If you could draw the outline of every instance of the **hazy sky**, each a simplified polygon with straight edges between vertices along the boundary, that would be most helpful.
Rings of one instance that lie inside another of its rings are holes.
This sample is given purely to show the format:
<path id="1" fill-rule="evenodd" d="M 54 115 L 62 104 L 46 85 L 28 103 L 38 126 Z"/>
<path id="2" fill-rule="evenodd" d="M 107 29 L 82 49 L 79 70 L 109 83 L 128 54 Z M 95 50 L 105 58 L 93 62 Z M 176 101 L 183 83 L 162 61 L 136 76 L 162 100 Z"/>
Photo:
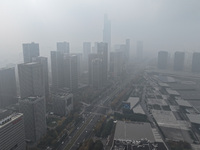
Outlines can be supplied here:
<path id="1" fill-rule="evenodd" d="M 0 58 L 5 58 L 11 54 L 15 55 L 20 52 L 22 52 L 22 43 L 36 42 L 40 44 L 41 54 L 46 54 L 50 51 L 56 49 L 56 41 L 66 41 L 70 42 L 71 51 L 81 51 L 82 47 L 82 42 L 87 41 L 95 42 L 96 41 L 102 41 L 103 21 L 104 14 L 107 13 L 111 20 L 112 36 L 112 44 L 123 43 L 126 38 L 130 38 L 133 46 L 137 40 L 144 40 L 144 48 L 146 52 L 162 50 L 185 50 L 200 51 L 200 0 L 0 0 Z"/>

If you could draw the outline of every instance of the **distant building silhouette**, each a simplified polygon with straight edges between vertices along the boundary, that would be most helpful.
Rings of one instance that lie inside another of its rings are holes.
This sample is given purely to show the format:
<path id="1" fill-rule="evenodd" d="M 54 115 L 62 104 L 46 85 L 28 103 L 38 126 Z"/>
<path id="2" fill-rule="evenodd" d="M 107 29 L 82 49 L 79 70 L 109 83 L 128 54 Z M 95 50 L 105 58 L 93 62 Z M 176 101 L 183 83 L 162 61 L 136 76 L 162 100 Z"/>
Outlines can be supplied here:
<path id="1" fill-rule="evenodd" d="M 45 109 L 44 97 L 28 97 L 19 101 L 20 113 L 21 111 L 24 115 L 24 116 L 25 136 L 28 141 L 31 141 L 28 143 L 33 144 L 37 144 L 39 141 L 46 133 L 47 125 L 46 127 Z"/>
<path id="2" fill-rule="evenodd" d="M 104 78 L 103 73 L 103 60 L 100 58 L 97 58 L 93 59 L 91 63 L 93 64 L 91 64 L 92 76 L 92 87 L 98 89 L 102 87 L 104 82 L 103 81 L 103 76 Z"/>
<path id="3" fill-rule="evenodd" d="M 19 81 L 20 89 L 20 93 L 21 99 L 22 99 L 33 96 L 44 96 L 44 92 L 45 90 L 43 77 L 42 66 L 40 63 L 36 62 L 31 62 L 33 63 L 19 64 L 18 65 Z"/>
<path id="4" fill-rule="evenodd" d="M 4 115 L 6 116 L 1 117 L 2 116 L 1 114 L 3 113 L 1 109 L 0 108 L 0 149 L 3 150 L 26 150 L 25 135 L 24 127 L 24 123 L 23 114 L 19 113 L 15 114 Z"/>
<path id="5" fill-rule="evenodd" d="M 24 63 L 28 63 L 32 62 L 32 58 L 35 57 L 39 56 L 40 55 L 39 48 L 39 44 L 37 43 L 31 42 L 33 43 L 27 43 L 23 44 L 23 53 Z"/>
<path id="6" fill-rule="evenodd" d="M 100 42 L 102 43 L 98 43 L 97 46 L 97 54 L 101 55 L 98 57 L 102 57 L 102 61 L 103 71 L 102 69 L 103 73 L 102 75 L 103 77 L 103 83 L 104 85 L 107 81 L 108 71 L 108 56 L 109 58 L 108 53 L 108 44 L 106 43 Z"/>
<path id="7" fill-rule="evenodd" d="M 17 91 L 16 86 L 15 69 L 13 68 L 3 68 L 1 69 L 0 70 L 0 108 L 1 108 L 17 103 Z"/>
<path id="8" fill-rule="evenodd" d="M 130 39 L 126 39 L 126 50 L 125 57 L 126 55 L 126 59 L 129 63 L 130 57 Z"/>
<path id="9" fill-rule="evenodd" d="M 64 79 L 64 57 L 62 53 L 60 52 L 55 51 L 51 51 L 51 64 L 52 80 L 52 85 L 53 89 L 56 89 L 63 88 L 65 85 L 64 81 L 63 83 Z"/>
<path id="10" fill-rule="evenodd" d="M 107 14 L 106 13 L 104 16 L 104 21 L 103 36 L 103 42 L 108 44 L 108 48 L 110 51 L 111 41 L 111 22 L 108 18 Z"/>
<path id="11" fill-rule="evenodd" d="M 49 84 L 48 69 L 48 59 L 47 57 L 43 57 L 39 56 L 41 57 L 35 57 L 33 58 L 33 62 L 37 62 L 41 64 L 42 68 L 42 72 L 43 76 L 41 77 L 44 79 L 42 79 L 44 83 L 44 87 L 45 101 L 47 101 L 49 97 Z"/>
<path id="12" fill-rule="evenodd" d="M 198 72 L 199 74 L 200 70 L 200 52 L 195 52 L 193 53 L 192 62 L 192 72 Z"/>
<path id="13" fill-rule="evenodd" d="M 184 67 L 185 53 L 183 52 L 175 52 L 174 59 L 174 70 L 176 71 L 180 71 L 184 69 Z"/>
<path id="14" fill-rule="evenodd" d="M 124 61 L 124 52 L 122 51 L 118 51 L 114 52 L 111 52 L 110 55 L 110 71 L 113 77 L 119 77 L 122 73 Z"/>
<path id="15" fill-rule="evenodd" d="M 104 16 L 104 20 L 103 35 L 103 42 L 106 43 L 107 43 L 107 48 L 108 52 L 107 56 L 108 54 L 108 70 L 109 68 L 110 58 L 111 44 L 111 22 L 108 18 L 107 14 L 105 14 Z"/>
<path id="16" fill-rule="evenodd" d="M 70 51 L 70 46 L 69 42 L 57 42 L 57 51 L 63 53 L 68 53 L 69 55 Z"/>
<path id="17" fill-rule="evenodd" d="M 143 60 L 143 41 L 137 41 L 136 45 L 136 49 L 137 61 L 139 61 L 139 62 Z"/>
<path id="18" fill-rule="evenodd" d="M 88 71 L 88 57 L 91 52 L 91 43 L 89 42 L 84 42 L 83 45 L 83 60 L 84 66 L 83 64 L 84 70 L 84 71 Z"/>
<path id="19" fill-rule="evenodd" d="M 51 58 L 52 82 L 52 86 L 54 90 L 57 90 L 61 88 L 66 87 L 74 91 L 78 89 L 78 57 L 75 55 L 71 55 L 66 53 L 64 54 L 60 52 L 56 51 L 51 51 Z"/>
<path id="20" fill-rule="evenodd" d="M 168 61 L 168 52 L 166 51 L 159 51 L 158 54 L 158 60 L 157 64 L 158 62 L 157 66 L 158 64 L 158 69 L 167 69 Z"/>
<path id="21" fill-rule="evenodd" d="M 89 53 L 88 60 L 88 70 L 89 68 L 88 72 L 88 76 L 89 80 L 88 78 L 88 84 L 91 85 L 92 85 L 93 79 L 93 68 L 92 70 L 93 64 L 93 60 L 97 58 L 100 58 L 101 56 L 101 55 L 93 53 L 91 53 L 90 55 Z"/>

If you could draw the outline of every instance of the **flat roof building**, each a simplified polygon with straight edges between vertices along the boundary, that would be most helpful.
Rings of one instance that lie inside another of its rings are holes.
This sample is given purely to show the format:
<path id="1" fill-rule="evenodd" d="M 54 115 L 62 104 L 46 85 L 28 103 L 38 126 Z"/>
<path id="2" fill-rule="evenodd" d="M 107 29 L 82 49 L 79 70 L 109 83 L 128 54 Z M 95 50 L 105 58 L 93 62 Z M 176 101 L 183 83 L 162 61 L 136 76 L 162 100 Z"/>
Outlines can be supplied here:
<path id="1" fill-rule="evenodd" d="M 145 139 L 145 138 L 151 141 L 152 142 L 156 141 L 155 140 L 151 127 L 152 126 L 148 123 L 131 122 L 129 122 L 117 121 L 114 137 L 114 140 L 129 141 L 135 141 L 143 139 Z"/>
<path id="2" fill-rule="evenodd" d="M 54 93 L 52 96 L 53 102 L 53 110 L 54 114 L 61 116 L 65 116 L 69 114 L 73 109 L 73 94 L 64 92 L 56 92 L 58 93 Z"/>
<path id="3" fill-rule="evenodd" d="M 0 118 L 0 149 L 3 150 L 25 150 L 26 148 L 25 138 L 24 125 L 23 114 L 19 113 L 15 114 L 12 114 L 7 116 L 3 118 Z"/>
<path id="4" fill-rule="evenodd" d="M 28 97 L 24 99 L 19 101 L 19 105 L 20 111 L 21 112 L 24 114 L 24 118 L 25 134 L 26 140 L 30 141 L 30 144 L 35 144 L 39 142 L 40 138 L 46 134 L 46 129 L 47 129 L 46 125 L 45 108 L 44 97 Z"/>
<path id="5" fill-rule="evenodd" d="M 40 55 L 39 48 L 39 44 L 37 43 L 31 42 L 33 43 L 27 43 L 23 44 L 23 53 L 24 63 L 28 63 L 32 62 L 32 58 L 34 57 L 38 57 Z"/>

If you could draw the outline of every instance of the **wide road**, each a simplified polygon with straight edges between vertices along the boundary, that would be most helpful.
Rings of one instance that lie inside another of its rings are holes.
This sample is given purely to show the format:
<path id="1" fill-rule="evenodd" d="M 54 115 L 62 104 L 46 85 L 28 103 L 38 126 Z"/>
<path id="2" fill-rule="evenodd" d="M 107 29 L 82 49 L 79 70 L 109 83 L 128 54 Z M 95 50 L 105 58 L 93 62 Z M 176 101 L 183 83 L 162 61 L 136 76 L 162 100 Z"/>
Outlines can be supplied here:
<path id="1" fill-rule="evenodd" d="M 105 96 L 101 97 L 99 97 L 93 101 L 93 102 L 90 107 L 90 109 L 85 109 L 85 111 L 81 114 L 85 116 L 85 120 L 84 123 L 71 134 L 67 137 L 65 139 L 63 142 L 63 143 L 59 148 L 58 150 L 76 150 L 79 146 L 80 143 L 84 142 L 85 139 L 87 139 L 92 136 L 94 127 L 102 115 L 106 115 L 108 109 L 107 109 L 110 102 L 114 97 L 115 95 L 120 93 L 133 78 L 134 77 L 133 74 L 127 78 L 122 82 L 121 83 L 117 82 L 118 83 L 113 84 L 113 86 L 105 91 L 106 94 L 101 94 Z"/>

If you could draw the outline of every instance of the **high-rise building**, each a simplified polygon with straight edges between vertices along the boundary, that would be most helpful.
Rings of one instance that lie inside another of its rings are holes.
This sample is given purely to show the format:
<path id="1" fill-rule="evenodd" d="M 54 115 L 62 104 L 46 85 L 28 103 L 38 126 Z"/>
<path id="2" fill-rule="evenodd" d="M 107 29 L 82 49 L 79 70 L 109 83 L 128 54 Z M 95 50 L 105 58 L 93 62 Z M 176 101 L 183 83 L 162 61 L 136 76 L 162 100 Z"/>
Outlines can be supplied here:
<path id="1" fill-rule="evenodd" d="M 200 52 L 195 52 L 193 53 L 192 62 L 192 72 L 200 72 Z"/>
<path id="2" fill-rule="evenodd" d="M 66 87 L 74 91 L 77 89 L 78 89 L 78 59 L 77 55 L 72 55 L 65 53 L 66 54 L 59 53 L 61 52 L 52 51 L 51 54 L 51 58 L 52 76 L 52 85 L 54 90 L 58 90 L 61 88 Z"/>
<path id="3" fill-rule="evenodd" d="M 111 41 L 111 22 L 108 18 L 107 14 L 106 13 L 104 16 L 104 21 L 103 36 L 103 42 L 108 44 L 108 48 L 110 51 Z"/>
<path id="4" fill-rule="evenodd" d="M 43 79 L 42 80 L 44 81 L 44 85 L 45 89 L 44 87 L 45 92 L 44 90 L 45 96 L 45 100 L 47 101 L 49 97 L 49 84 L 48 69 L 48 61 L 47 57 L 34 57 L 33 60 L 35 62 L 37 62 L 41 64 L 42 68 L 42 72 L 43 76 L 42 75 Z"/>
<path id="5" fill-rule="evenodd" d="M 92 87 L 98 89 L 102 87 L 103 85 L 103 62 L 101 58 L 96 58 L 92 60 L 91 68 L 92 72 L 91 70 L 92 76 Z"/>
<path id="6" fill-rule="evenodd" d="M 80 79 L 81 75 L 83 72 L 83 62 L 84 64 L 83 59 L 83 54 L 81 53 L 71 53 L 71 55 L 73 55 L 77 56 L 77 63 L 78 77 L 78 82 Z"/>
<path id="7" fill-rule="evenodd" d="M 175 52 L 174 59 L 174 70 L 176 71 L 180 71 L 184 69 L 184 65 L 185 53 L 183 52 Z"/>
<path id="8" fill-rule="evenodd" d="M 97 48 L 97 54 L 99 54 L 99 57 L 102 57 L 102 61 L 103 71 L 102 69 L 103 73 L 102 75 L 103 77 L 103 84 L 106 83 L 108 74 L 108 44 L 106 43 L 100 42 L 102 43 L 98 43 Z"/>
<path id="9" fill-rule="evenodd" d="M 23 44 L 23 51 L 24 63 L 28 63 L 32 62 L 32 58 L 35 57 L 39 56 L 40 55 L 39 50 L 39 44 L 37 43 L 31 42 L 33 43 L 27 43 Z"/>
<path id="10" fill-rule="evenodd" d="M 40 138 L 46 134 L 46 128 L 47 130 L 46 123 L 45 112 L 45 108 L 44 97 L 27 97 L 27 98 L 20 100 L 19 103 L 20 113 L 21 111 L 24 115 L 24 116 L 25 136 L 27 141 L 29 141 L 30 144 L 34 144 L 39 142 Z"/>
<path id="11" fill-rule="evenodd" d="M 158 54 L 158 63 L 157 61 L 158 65 L 158 69 L 167 69 L 168 61 L 168 52 L 164 51 L 159 51 Z"/>
<path id="12" fill-rule="evenodd" d="M 83 64 L 84 70 L 84 71 L 88 71 L 88 57 L 91 52 L 91 43 L 89 42 L 84 42 L 83 45 L 83 60 L 84 66 Z"/>
<path id="13" fill-rule="evenodd" d="M 92 67 L 92 61 L 97 58 L 100 58 L 100 55 L 99 54 L 91 53 L 90 55 L 89 53 L 88 60 L 88 84 L 91 85 L 92 85 L 92 80 L 93 74 L 92 70 L 93 72 Z"/>
<path id="14" fill-rule="evenodd" d="M 124 52 L 122 51 L 117 51 L 115 52 L 111 52 L 110 57 L 110 71 L 113 77 L 117 77 L 121 75 L 123 68 L 124 60 L 123 55 L 124 57 Z"/>
<path id="15" fill-rule="evenodd" d="M 0 149 L 3 150 L 26 150 L 25 136 L 24 127 L 24 123 L 23 114 L 19 113 L 15 114 L 12 114 L 7 116 L 1 117 L 0 118 Z M 0 111 L 0 117 L 1 115 L 1 109 Z"/>
<path id="16" fill-rule="evenodd" d="M 143 59 L 143 41 L 137 41 L 136 48 L 137 55 L 137 59 L 138 61 L 142 61 Z"/>
<path id="17" fill-rule="evenodd" d="M 0 70 L 0 108 L 1 108 L 17 103 L 17 91 L 16 86 L 15 69 L 13 68 L 3 68 L 1 69 Z"/>
<path id="18" fill-rule="evenodd" d="M 69 93 L 66 93 L 65 89 L 62 93 L 62 91 L 57 92 L 52 94 L 53 104 L 53 110 L 54 114 L 61 116 L 65 116 L 69 114 L 73 109 L 73 94 Z"/>
<path id="19" fill-rule="evenodd" d="M 76 91 L 78 88 L 78 57 L 75 55 L 71 55 L 70 58 L 70 88 L 72 91 Z"/>
<path id="20" fill-rule="evenodd" d="M 68 53 L 69 55 L 70 50 L 70 46 L 69 42 L 57 42 L 57 51 L 63 53 Z"/>
<path id="21" fill-rule="evenodd" d="M 126 50 L 125 55 L 128 62 L 130 58 L 130 39 L 126 39 Z"/>
<path id="22" fill-rule="evenodd" d="M 32 96 L 44 96 L 44 84 L 43 77 L 42 66 L 41 64 L 36 62 L 31 62 L 33 63 L 20 64 L 18 65 L 19 81 L 20 89 L 20 93 L 21 99 L 23 99 Z"/>
<path id="23" fill-rule="evenodd" d="M 64 55 L 60 52 L 55 51 L 51 51 L 51 64 L 52 80 L 52 88 L 55 90 L 61 88 L 63 88 L 65 86 L 64 79 Z"/>
<path id="24" fill-rule="evenodd" d="M 106 43 L 107 43 L 107 49 L 108 53 L 107 51 L 108 55 L 107 53 L 108 57 L 108 63 L 107 61 L 108 65 L 107 68 L 109 70 L 110 57 L 111 45 L 111 22 L 108 18 L 107 14 L 105 14 L 104 17 L 104 21 L 103 36 L 103 42 Z"/>

